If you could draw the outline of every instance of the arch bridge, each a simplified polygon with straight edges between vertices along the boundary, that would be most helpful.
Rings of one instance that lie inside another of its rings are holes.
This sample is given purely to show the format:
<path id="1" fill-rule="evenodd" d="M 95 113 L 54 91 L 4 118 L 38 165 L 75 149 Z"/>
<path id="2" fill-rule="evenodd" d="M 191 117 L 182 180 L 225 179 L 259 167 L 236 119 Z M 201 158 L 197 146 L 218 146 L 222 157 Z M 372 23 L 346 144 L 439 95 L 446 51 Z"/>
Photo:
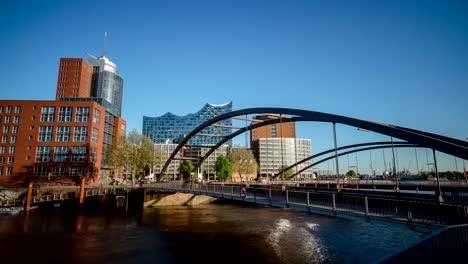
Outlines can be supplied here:
<path id="1" fill-rule="evenodd" d="M 389 136 L 392 138 L 392 142 L 383 142 L 365 143 L 351 146 L 356 147 L 370 146 L 359 150 L 345 152 L 339 155 L 343 155 L 355 152 L 385 147 L 403 147 L 406 143 L 406 147 L 422 147 L 432 149 L 435 157 L 435 151 L 439 151 L 463 159 L 468 159 L 468 142 L 444 136 L 431 133 L 394 125 L 331 114 L 307 110 L 284 108 L 249 108 L 230 112 L 216 117 L 203 123 L 185 136 L 172 153 L 164 165 L 160 173 L 159 180 L 165 173 L 167 168 L 172 161 L 176 159 L 176 155 L 183 147 L 188 145 L 189 140 L 195 136 L 199 135 L 203 135 L 203 130 L 208 127 L 222 127 L 221 121 L 229 119 L 251 121 L 250 125 L 243 127 L 232 127 L 234 132 L 227 136 L 213 135 L 220 138 L 219 142 L 213 146 L 208 146 L 209 150 L 203 156 L 199 158 L 194 170 L 197 170 L 210 154 L 227 142 L 237 136 L 254 129 L 273 124 L 291 122 L 327 122 L 333 124 L 334 142 L 334 148 L 323 153 L 318 153 L 323 154 L 334 152 L 334 157 L 336 160 L 337 176 L 339 175 L 338 166 L 338 151 L 347 147 L 338 147 L 336 137 L 336 124 L 342 124 L 355 127 L 361 130 L 370 131 Z M 248 119 L 247 115 L 262 115 L 270 117 L 266 120 L 256 119 Z M 393 137 L 404 141 L 402 142 L 393 142 Z M 305 161 L 304 160 L 290 166 L 295 166 Z M 318 154 L 310 157 L 310 160 L 318 155 Z M 275 176 L 280 174 L 286 170 L 284 169 Z"/>

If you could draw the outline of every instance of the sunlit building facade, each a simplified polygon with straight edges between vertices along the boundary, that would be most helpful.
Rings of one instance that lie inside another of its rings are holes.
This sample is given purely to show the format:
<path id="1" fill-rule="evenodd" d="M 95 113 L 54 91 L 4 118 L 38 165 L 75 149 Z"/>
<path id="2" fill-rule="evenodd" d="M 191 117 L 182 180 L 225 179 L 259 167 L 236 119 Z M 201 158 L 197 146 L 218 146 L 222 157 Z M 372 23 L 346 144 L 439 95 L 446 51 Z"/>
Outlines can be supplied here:
<path id="1" fill-rule="evenodd" d="M 168 141 L 179 142 L 188 134 L 203 123 L 215 117 L 232 111 L 232 102 L 229 103 L 218 105 L 208 103 L 201 109 L 195 113 L 188 114 L 184 116 L 178 116 L 168 112 L 168 113 L 158 117 L 151 117 L 143 116 L 143 134 L 151 139 L 156 143 L 161 144 Z M 218 143 L 220 139 L 232 133 L 232 119 L 227 119 L 217 123 L 217 126 L 211 126 L 204 129 L 196 136 L 189 141 L 189 145 L 213 145 Z"/>

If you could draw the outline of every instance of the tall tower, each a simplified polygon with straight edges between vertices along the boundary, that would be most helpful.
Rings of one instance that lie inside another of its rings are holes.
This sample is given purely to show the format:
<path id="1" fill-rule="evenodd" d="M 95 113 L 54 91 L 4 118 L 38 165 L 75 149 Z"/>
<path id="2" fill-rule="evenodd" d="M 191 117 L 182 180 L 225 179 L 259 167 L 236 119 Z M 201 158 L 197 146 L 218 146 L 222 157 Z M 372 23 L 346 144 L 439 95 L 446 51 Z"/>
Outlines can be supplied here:
<path id="1" fill-rule="evenodd" d="M 110 107 L 106 107 L 111 113 L 121 118 L 122 99 L 123 91 L 123 78 L 117 74 L 117 66 L 105 57 L 105 50 L 106 34 L 105 34 L 103 51 L 101 57 L 94 59 L 88 61 L 92 68 L 91 89 L 90 93 L 91 97 L 103 98 L 111 104 Z"/>
<path id="2" fill-rule="evenodd" d="M 91 71 L 91 65 L 83 59 L 79 58 L 61 58 L 60 60 L 58 78 L 57 83 L 56 96 L 56 100 L 59 100 L 60 98 L 79 97 L 90 97 Z"/>

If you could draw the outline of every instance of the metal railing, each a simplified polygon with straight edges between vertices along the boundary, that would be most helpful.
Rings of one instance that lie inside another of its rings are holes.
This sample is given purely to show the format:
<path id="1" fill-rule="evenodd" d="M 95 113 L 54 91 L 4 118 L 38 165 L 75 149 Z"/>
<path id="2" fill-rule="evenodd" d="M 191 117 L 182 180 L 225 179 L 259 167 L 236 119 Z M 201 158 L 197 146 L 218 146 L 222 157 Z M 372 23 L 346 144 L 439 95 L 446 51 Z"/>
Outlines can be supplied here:
<path id="1" fill-rule="evenodd" d="M 145 185 L 145 188 L 173 192 L 186 192 L 196 194 L 201 194 L 216 197 L 238 200 L 279 207 L 293 208 L 299 210 L 321 213 L 338 216 L 351 215 L 365 217 L 369 219 L 374 218 L 389 219 L 397 221 L 404 221 L 411 225 L 415 224 L 448 225 L 464 223 L 468 223 L 468 205 L 453 204 L 393 198 L 369 197 L 365 195 L 351 194 L 344 194 L 332 192 L 308 191 L 297 191 L 285 189 L 277 189 L 242 185 L 183 183 L 158 183 L 154 184 Z"/>
<path id="2" fill-rule="evenodd" d="M 443 263 L 462 262 L 466 257 L 465 249 L 468 248 L 468 224 L 460 225 L 445 227 L 418 241 L 397 251 L 397 252 L 385 257 L 375 263 L 433 263 L 438 262 Z"/>

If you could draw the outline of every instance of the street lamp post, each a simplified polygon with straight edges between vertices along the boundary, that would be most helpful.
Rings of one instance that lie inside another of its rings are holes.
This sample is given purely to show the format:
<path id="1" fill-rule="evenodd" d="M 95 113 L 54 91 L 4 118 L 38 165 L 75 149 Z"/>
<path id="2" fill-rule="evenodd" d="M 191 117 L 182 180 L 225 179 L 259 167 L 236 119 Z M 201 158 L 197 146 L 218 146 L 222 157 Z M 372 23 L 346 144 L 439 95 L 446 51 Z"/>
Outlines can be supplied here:
<path id="1" fill-rule="evenodd" d="M 392 152 L 393 162 L 393 176 L 395 177 L 396 183 L 396 192 L 399 192 L 399 184 L 398 173 L 396 172 L 395 153 L 393 141 L 393 137 L 391 137 Z"/>
<path id="2" fill-rule="evenodd" d="M 443 199 L 441 190 L 439 178 L 437 164 L 435 149 L 431 149 L 433 150 L 434 166 L 438 189 L 437 190 L 438 199 L 440 203 L 444 202 L 444 199 Z"/>
<path id="3" fill-rule="evenodd" d="M 339 185 L 339 168 L 338 159 L 337 146 L 336 129 L 336 124 L 337 123 L 333 122 L 333 126 L 334 140 L 335 154 L 336 170 L 337 186 L 336 186 L 338 191 L 340 190 Z"/>

